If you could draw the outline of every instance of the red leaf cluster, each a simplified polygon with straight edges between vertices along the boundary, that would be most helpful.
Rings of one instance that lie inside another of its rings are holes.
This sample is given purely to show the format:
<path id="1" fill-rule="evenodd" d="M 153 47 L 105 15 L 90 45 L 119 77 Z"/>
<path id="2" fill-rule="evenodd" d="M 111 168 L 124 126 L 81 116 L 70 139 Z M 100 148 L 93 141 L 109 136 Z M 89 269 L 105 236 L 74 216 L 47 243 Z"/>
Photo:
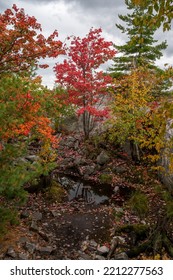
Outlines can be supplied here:
<path id="1" fill-rule="evenodd" d="M 62 49 L 62 45 L 61 41 L 57 39 L 59 33 L 55 30 L 47 39 L 40 33 L 42 31 L 41 26 L 33 16 L 26 15 L 24 9 L 20 9 L 15 5 L 13 5 L 12 9 L 8 9 L 2 14 L 0 14 L 0 73 L 15 72 L 20 72 L 28 69 L 32 66 L 41 66 L 38 63 L 40 58 L 51 57 L 55 57 L 63 52 Z M 47 67 L 47 65 L 42 65 L 43 68 Z"/>
<path id="2" fill-rule="evenodd" d="M 95 116 L 102 116 L 106 117 L 108 115 L 106 110 L 102 108 L 103 100 L 106 95 L 107 97 L 107 87 L 111 84 L 112 80 L 110 76 L 97 69 L 101 66 L 100 65 L 113 58 L 116 52 L 112 47 L 112 42 L 105 41 L 105 39 L 101 35 L 102 31 L 100 27 L 99 29 L 91 29 L 86 37 L 82 38 L 76 37 L 71 37 L 71 43 L 70 47 L 65 46 L 67 58 L 63 63 L 56 64 L 54 69 L 56 74 L 56 81 L 59 85 L 67 90 L 68 94 L 68 98 L 67 103 L 76 105 L 79 109 L 77 114 L 82 114 L 87 111 L 90 115 Z"/>

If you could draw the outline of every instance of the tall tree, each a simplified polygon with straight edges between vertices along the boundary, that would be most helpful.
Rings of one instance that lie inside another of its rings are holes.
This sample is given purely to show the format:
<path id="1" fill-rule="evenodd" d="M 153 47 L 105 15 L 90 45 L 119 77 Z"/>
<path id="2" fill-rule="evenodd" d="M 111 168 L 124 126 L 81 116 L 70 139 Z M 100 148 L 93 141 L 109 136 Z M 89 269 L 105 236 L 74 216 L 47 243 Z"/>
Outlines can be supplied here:
<path id="1" fill-rule="evenodd" d="M 67 89 L 68 96 L 66 100 L 68 104 L 70 103 L 76 106 L 78 115 L 82 117 L 83 127 L 83 131 L 86 139 L 89 138 L 90 133 L 93 129 L 96 122 L 102 119 L 107 116 L 108 112 L 106 108 L 103 108 L 103 103 L 104 97 L 108 94 L 107 87 L 111 81 L 111 77 L 98 70 L 99 66 L 110 59 L 112 59 L 115 53 L 112 47 L 112 42 L 107 42 L 101 35 L 102 29 L 91 29 L 85 38 L 74 37 L 69 48 L 68 47 L 66 52 L 67 56 L 67 60 L 55 66 L 56 82 L 63 87 Z"/>
<path id="2" fill-rule="evenodd" d="M 145 5 L 135 5 L 132 0 L 125 0 L 126 6 L 132 12 L 125 15 L 119 15 L 119 18 L 124 22 L 124 26 L 120 24 L 116 24 L 117 28 L 123 33 L 125 33 L 128 37 L 128 41 L 123 45 L 115 45 L 115 47 L 121 55 L 120 57 L 114 57 L 114 64 L 111 68 L 115 76 L 126 73 L 130 70 L 135 67 L 147 65 L 148 67 L 153 68 L 154 66 L 154 62 L 162 56 L 162 52 L 167 46 L 166 42 L 163 42 L 157 45 L 155 43 L 158 41 L 153 38 L 154 34 L 157 29 L 157 26 L 150 26 L 148 23 L 148 19 L 150 16 L 148 13 L 147 5 L 147 1 L 145 1 Z"/>

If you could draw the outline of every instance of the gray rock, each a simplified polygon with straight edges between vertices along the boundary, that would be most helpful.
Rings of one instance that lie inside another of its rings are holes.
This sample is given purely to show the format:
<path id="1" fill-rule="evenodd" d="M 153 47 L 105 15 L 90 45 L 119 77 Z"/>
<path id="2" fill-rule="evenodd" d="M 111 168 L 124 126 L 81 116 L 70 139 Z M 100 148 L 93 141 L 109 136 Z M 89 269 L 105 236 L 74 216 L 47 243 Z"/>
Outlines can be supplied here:
<path id="1" fill-rule="evenodd" d="M 102 151 L 98 156 L 97 158 L 97 162 L 99 165 L 103 165 L 109 162 L 110 158 L 106 151 Z"/>
<path id="2" fill-rule="evenodd" d="M 23 253 L 19 253 L 19 260 L 28 260 L 28 258 L 27 254 Z"/>
<path id="3" fill-rule="evenodd" d="M 42 213 L 37 211 L 38 212 L 34 212 L 32 215 L 32 219 L 35 221 L 38 221 L 42 220 Z"/>
<path id="4" fill-rule="evenodd" d="M 92 166 L 86 166 L 83 171 L 84 174 L 87 175 L 92 175 L 94 173 L 95 169 L 95 165 L 90 165 Z"/>
<path id="5" fill-rule="evenodd" d="M 17 255 L 13 247 L 10 246 L 7 250 L 6 255 L 6 256 L 10 257 L 14 259 L 18 256 Z"/>
<path id="6" fill-rule="evenodd" d="M 57 211 L 55 210 L 51 210 L 51 213 L 53 217 L 58 217 L 62 215 Z"/>
<path id="7" fill-rule="evenodd" d="M 118 174 L 122 174 L 126 172 L 126 167 L 122 166 L 116 166 L 113 168 L 113 172 L 117 173 Z"/>
<path id="8" fill-rule="evenodd" d="M 128 260 L 129 259 L 126 253 L 124 252 L 117 254 L 114 256 L 114 260 Z"/>
<path id="9" fill-rule="evenodd" d="M 77 157 L 74 161 L 74 165 L 78 166 L 86 164 L 85 163 L 85 159 L 84 159 L 81 157 Z"/>
<path id="10" fill-rule="evenodd" d="M 37 225 L 36 221 L 32 220 L 31 224 L 30 229 L 31 230 L 35 232 L 38 232 L 39 229 Z"/>
<path id="11" fill-rule="evenodd" d="M 38 248 L 39 253 L 42 255 L 50 255 L 55 249 L 53 247 L 49 246 L 45 247 L 42 247 Z"/>
<path id="12" fill-rule="evenodd" d="M 33 254 L 36 249 L 36 245 L 33 243 L 26 242 L 25 247 L 25 248 L 29 253 Z"/>
<path id="13" fill-rule="evenodd" d="M 94 248 L 97 248 L 98 244 L 95 240 L 90 240 L 89 245 Z"/>
<path id="14" fill-rule="evenodd" d="M 120 236 L 115 236 L 114 235 L 113 240 L 117 240 L 118 244 L 125 244 L 125 238 L 124 238 Z"/>
<path id="15" fill-rule="evenodd" d="M 77 130 L 79 125 L 78 122 L 78 117 L 75 115 L 71 115 L 73 116 L 67 116 L 64 120 L 60 128 L 62 131 L 73 132 Z"/>
<path id="16" fill-rule="evenodd" d="M 165 137 L 164 142 L 165 140 L 165 148 L 162 149 L 159 162 L 158 163 L 159 166 L 163 167 L 162 170 L 159 171 L 159 176 L 163 183 L 172 194 L 173 190 L 173 173 L 171 165 L 171 163 L 173 152 L 172 144 L 173 134 L 173 119 L 168 119 L 167 121 Z"/>
<path id="17" fill-rule="evenodd" d="M 20 238 L 18 242 L 21 244 L 24 244 L 29 241 L 28 240 L 25 236 L 24 236 L 20 237 Z"/>
<path id="18" fill-rule="evenodd" d="M 120 189 L 119 186 L 115 186 L 113 190 L 115 194 L 119 192 Z"/>
<path id="19" fill-rule="evenodd" d="M 102 246 L 97 248 L 97 253 L 100 255 L 107 255 L 109 251 L 109 248 L 106 246 Z"/>
<path id="20" fill-rule="evenodd" d="M 70 136 L 66 139 L 65 143 L 65 147 L 66 146 L 69 148 L 73 148 L 74 147 L 76 142 L 76 138 L 75 138 L 71 136 Z"/>

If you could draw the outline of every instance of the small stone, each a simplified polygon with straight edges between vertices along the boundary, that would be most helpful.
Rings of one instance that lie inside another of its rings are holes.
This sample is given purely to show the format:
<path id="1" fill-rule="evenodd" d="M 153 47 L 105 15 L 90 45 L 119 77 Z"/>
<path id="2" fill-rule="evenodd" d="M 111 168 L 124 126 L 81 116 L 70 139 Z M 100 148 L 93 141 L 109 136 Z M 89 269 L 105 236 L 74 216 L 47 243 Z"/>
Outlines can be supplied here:
<path id="1" fill-rule="evenodd" d="M 23 253 L 19 253 L 19 259 L 22 260 L 28 260 L 28 256 L 27 255 Z"/>
<path id="2" fill-rule="evenodd" d="M 122 166 L 115 166 L 113 169 L 114 172 L 118 174 L 122 174 L 126 172 L 127 168 L 126 170 L 126 167 Z"/>
<path id="3" fill-rule="evenodd" d="M 89 246 L 90 244 L 90 246 L 95 248 L 99 245 L 98 244 L 95 240 L 90 240 Z"/>
<path id="4" fill-rule="evenodd" d="M 97 248 L 97 253 L 100 255 L 107 255 L 109 251 L 109 248 L 105 246 L 102 246 Z"/>
<path id="5" fill-rule="evenodd" d="M 126 253 L 124 252 L 117 254 L 114 256 L 114 260 L 128 260 L 129 259 Z"/>
<path id="6" fill-rule="evenodd" d="M 103 165 L 107 163 L 110 159 L 110 158 L 106 151 L 102 151 L 98 156 L 97 158 L 97 162 L 99 165 Z"/>
<path id="7" fill-rule="evenodd" d="M 89 244 L 88 241 L 83 241 L 81 246 L 81 250 L 84 252 L 88 247 Z"/>
<path id="8" fill-rule="evenodd" d="M 114 241 L 117 240 L 118 244 L 125 244 L 125 238 L 124 238 L 120 236 L 114 236 L 113 239 Z"/>
<path id="9" fill-rule="evenodd" d="M 32 215 L 32 219 L 35 221 L 38 221 L 42 220 L 42 213 L 37 211 L 38 212 L 34 212 Z"/>
<path id="10" fill-rule="evenodd" d="M 17 255 L 13 248 L 14 247 L 9 247 L 6 253 L 6 257 L 7 256 L 11 257 L 15 259 Z"/>
<path id="11" fill-rule="evenodd" d="M 57 217 L 62 215 L 57 211 L 55 210 L 51 210 L 51 213 L 53 217 Z"/>
<path id="12" fill-rule="evenodd" d="M 33 220 L 31 223 L 30 230 L 35 231 L 33 232 L 38 232 L 39 229 L 37 225 L 36 221 Z"/>
<path id="13" fill-rule="evenodd" d="M 29 253 L 33 254 L 36 248 L 36 245 L 33 243 L 26 242 L 25 247 Z"/>
<path id="14" fill-rule="evenodd" d="M 93 165 L 89 166 L 86 166 L 84 169 L 83 173 L 86 175 L 92 175 L 93 174 L 95 170 L 95 166 Z"/>
<path id="15" fill-rule="evenodd" d="M 113 190 L 113 191 L 115 194 L 119 192 L 119 186 L 115 186 Z"/>
<path id="16" fill-rule="evenodd" d="M 46 255 L 50 255 L 55 249 L 50 246 L 46 246 L 48 247 L 41 247 L 37 250 L 41 253 L 39 254 Z"/>

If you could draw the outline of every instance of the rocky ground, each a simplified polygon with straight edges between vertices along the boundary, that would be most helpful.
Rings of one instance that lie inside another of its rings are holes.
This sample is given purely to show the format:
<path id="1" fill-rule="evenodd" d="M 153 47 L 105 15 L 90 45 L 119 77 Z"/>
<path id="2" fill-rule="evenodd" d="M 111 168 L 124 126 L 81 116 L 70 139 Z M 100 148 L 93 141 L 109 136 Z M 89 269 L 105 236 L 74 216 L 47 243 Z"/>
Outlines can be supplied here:
<path id="1" fill-rule="evenodd" d="M 86 195 L 75 196 L 69 201 L 67 185 L 61 201 L 57 199 L 50 199 L 46 192 L 38 192 L 30 193 L 26 204 L 18 209 L 20 218 L 20 222 L 18 226 L 13 226 L 1 241 L 0 250 L 0 259 L 109 259 L 125 259 L 134 258 L 138 259 L 149 258 L 169 258 L 166 252 L 162 249 L 162 257 L 159 248 L 157 253 L 157 247 L 154 254 L 149 245 L 147 250 L 136 252 L 136 249 L 153 233 L 149 231 L 155 226 L 162 217 L 164 212 L 164 202 L 158 188 L 162 185 L 143 167 L 135 164 L 123 150 L 115 148 L 111 149 L 103 143 L 96 147 L 94 143 L 89 142 L 83 146 L 79 137 L 70 135 L 65 137 L 61 142 L 58 151 L 57 169 L 51 174 L 50 179 L 49 190 L 53 182 L 62 183 L 61 175 L 72 176 L 84 183 L 83 190 L 88 185 L 93 189 L 97 190 L 97 195 L 100 190 L 109 189 L 108 198 L 105 202 L 97 203 L 92 197 L 92 191 L 90 190 L 90 199 L 86 199 Z M 131 205 L 128 200 L 135 191 L 142 191 L 147 198 L 147 210 L 144 201 L 136 202 L 141 206 L 135 208 L 131 200 Z M 172 225 L 170 222 L 167 231 L 172 239 Z"/>

